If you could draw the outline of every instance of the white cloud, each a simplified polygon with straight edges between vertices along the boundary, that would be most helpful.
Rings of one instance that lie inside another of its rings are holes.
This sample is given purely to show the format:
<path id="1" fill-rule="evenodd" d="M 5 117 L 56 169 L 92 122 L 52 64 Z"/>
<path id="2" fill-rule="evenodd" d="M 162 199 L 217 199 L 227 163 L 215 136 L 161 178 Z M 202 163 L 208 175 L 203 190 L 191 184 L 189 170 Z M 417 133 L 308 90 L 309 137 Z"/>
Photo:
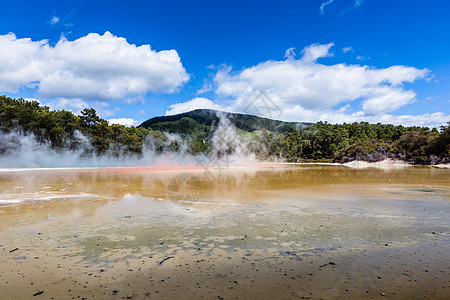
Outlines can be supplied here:
<path id="1" fill-rule="evenodd" d="M 206 80 L 205 80 L 202 87 L 196 92 L 196 95 L 200 95 L 211 91 L 213 90 L 213 85 L 209 82 Z"/>
<path id="2" fill-rule="evenodd" d="M 341 11 L 342 14 L 354 9 L 355 9 L 362 5 L 363 0 L 354 0 L 352 4 L 352 5 Z"/>
<path id="3" fill-rule="evenodd" d="M 85 101 L 81 99 L 75 99 L 59 98 L 44 104 L 49 107 L 53 110 L 65 110 L 70 111 L 76 114 L 78 114 L 85 108 L 89 108 L 89 104 Z"/>
<path id="4" fill-rule="evenodd" d="M 437 96 L 433 97 L 429 96 L 430 97 L 426 97 L 424 101 L 427 102 L 429 102 L 434 101 L 439 99 L 441 97 Z"/>
<path id="5" fill-rule="evenodd" d="M 52 110 L 65 110 L 73 112 L 75 114 L 79 115 L 84 108 L 94 108 L 99 116 L 103 118 L 111 117 L 116 114 L 116 111 L 110 109 L 109 103 L 104 101 L 94 101 L 90 103 L 78 98 L 74 98 L 70 99 L 66 98 L 58 98 L 53 100 L 42 103 L 44 105 L 48 106 Z"/>
<path id="6" fill-rule="evenodd" d="M 50 45 L 47 40 L 36 41 L 26 38 L 19 39 L 12 33 L 5 35 L 0 35 L 0 92 L 10 92 L 15 93 L 24 88 L 37 88 L 39 95 L 48 98 L 81 98 L 103 100 L 121 99 L 135 95 L 144 95 L 150 92 L 174 92 L 187 81 L 189 77 L 182 65 L 178 53 L 174 50 L 155 51 L 148 45 L 136 46 L 127 42 L 125 38 L 118 37 L 107 32 L 103 35 L 91 33 L 74 41 L 69 41 L 63 36 L 55 46 Z"/>
<path id="7" fill-rule="evenodd" d="M 390 112 L 414 101 L 416 93 L 403 87 L 403 83 L 412 82 L 426 77 L 431 73 L 426 69 L 419 69 L 403 66 L 394 66 L 382 69 L 378 69 L 367 66 L 341 64 L 329 65 L 324 65 L 317 62 L 318 58 L 330 56 L 329 50 L 333 43 L 323 45 L 314 44 L 305 48 L 302 52 L 303 56 L 299 60 L 290 59 L 283 61 L 267 61 L 235 73 L 228 67 L 223 68 L 217 72 L 214 78 L 215 90 L 220 97 L 235 98 L 235 109 L 241 109 L 261 91 L 265 93 L 282 108 L 293 107 L 297 105 L 306 109 L 325 109 L 332 108 L 343 103 L 361 100 L 364 113 L 373 115 Z"/>
<path id="8" fill-rule="evenodd" d="M 369 57 L 365 57 L 363 56 L 359 55 L 355 58 L 358 60 L 363 61 L 371 58 Z"/>
<path id="9" fill-rule="evenodd" d="M 119 118 L 115 119 L 109 119 L 108 122 L 110 124 L 117 124 L 127 126 L 127 127 L 136 126 L 142 123 L 141 121 L 137 121 L 131 118 Z"/>
<path id="10" fill-rule="evenodd" d="M 285 57 L 288 59 L 293 59 L 295 56 L 295 51 L 294 53 L 295 48 L 293 47 L 290 48 L 285 51 Z"/>
<path id="11" fill-rule="evenodd" d="M 355 0 L 351 1 L 347 0 L 329 0 L 324 2 L 320 5 L 319 11 L 320 10 L 320 15 L 324 15 L 327 8 L 327 7 L 332 5 L 340 9 L 340 13 L 342 14 L 354 9 L 362 5 L 363 1 L 364 0 Z M 350 4 L 348 3 L 351 2 Z"/>
<path id="12" fill-rule="evenodd" d="M 190 111 L 197 109 L 208 109 L 225 111 L 229 109 L 215 103 L 207 98 L 198 97 L 189 101 L 181 103 L 170 105 L 170 110 L 166 111 L 166 115 L 173 115 L 182 113 Z"/>
<path id="13" fill-rule="evenodd" d="M 324 14 L 326 6 L 327 6 L 333 3 L 335 1 L 333 0 L 329 0 L 321 4 L 320 9 L 320 14 Z"/>
<path id="14" fill-rule="evenodd" d="M 342 48 L 342 51 L 343 53 L 352 52 L 354 53 L 354 49 L 351 47 L 346 47 Z"/>
<path id="15" fill-rule="evenodd" d="M 411 102 L 415 98 L 416 94 L 412 91 L 406 91 L 400 88 L 384 87 L 380 87 L 373 94 L 370 98 L 364 101 L 362 106 L 365 113 L 369 115 L 376 115 L 382 113 L 390 112 L 395 110 Z"/>
<path id="16" fill-rule="evenodd" d="M 60 18 L 56 16 L 53 16 L 50 22 L 52 25 L 57 24 L 60 20 Z"/>
<path id="17" fill-rule="evenodd" d="M 324 45 L 314 44 L 305 48 L 302 52 L 303 56 L 298 59 L 289 58 L 283 61 L 271 61 L 262 62 L 254 66 L 235 72 L 228 66 L 224 66 L 216 72 L 211 83 L 220 102 L 213 101 L 205 98 L 196 98 L 184 103 L 174 104 L 166 114 L 175 114 L 201 108 L 213 109 L 257 114 L 263 107 L 262 103 L 252 104 L 260 92 L 264 92 L 270 99 L 276 109 L 281 109 L 282 113 L 280 119 L 291 121 L 304 121 L 315 122 L 321 120 L 336 123 L 362 121 L 412 125 L 438 126 L 445 123 L 450 117 L 443 113 L 397 116 L 391 112 L 415 101 L 416 95 L 414 91 L 405 87 L 404 83 L 411 83 L 431 76 L 430 70 L 398 65 L 380 69 L 368 66 L 342 64 L 326 65 L 318 63 L 317 59 L 329 56 L 332 43 Z M 228 106 L 219 105 L 226 100 Z"/>
<path id="18" fill-rule="evenodd" d="M 299 121 L 308 122 L 327 121 L 331 123 L 344 123 L 359 122 L 363 121 L 373 123 L 378 123 L 411 126 L 427 126 L 431 128 L 435 127 L 438 128 L 442 125 L 447 123 L 450 118 L 450 115 L 441 112 L 420 114 L 421 115 L 397 115 L 389 114 L 367 115 L 360 111 L 352 113 L 347 113 L 346 110 L 349 107 L 345 107 L 341 110 L 326 109 L 322 110 L 311 110 L 305 109 L 299 106 L 295 106 L 288 109 L 283 110 L 283 119 L 287 121 Z"/>
<path id="19" fill-rule="evenodd" d="M 314 63 L 319 58 L 333 56 L 333 54 L 329 52 L 329 49 L 335 44 L 331 43 L 322 45 L 317 43 L 306 47 L 302 50 L 302 54 L 301 61 L 305 63 Z"/>

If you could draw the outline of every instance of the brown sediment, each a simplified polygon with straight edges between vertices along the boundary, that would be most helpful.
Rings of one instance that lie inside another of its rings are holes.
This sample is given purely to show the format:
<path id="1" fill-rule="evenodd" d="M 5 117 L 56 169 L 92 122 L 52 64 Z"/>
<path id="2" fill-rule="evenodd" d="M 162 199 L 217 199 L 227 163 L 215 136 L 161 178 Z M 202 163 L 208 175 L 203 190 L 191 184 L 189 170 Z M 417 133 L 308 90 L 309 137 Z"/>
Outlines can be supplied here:
<path id="1" fill-rule="evenodd" d="M 334 166 L 265 168 L 237 169 L 215 174 L 215 180 L 204 178 L 202 169 L 189 171 L 201 181 L 201 198 L 180 202 L 167 196 L 167 185 L 174 176 L 173 171 L 163 172 L 116 170 L 107 173 L 100 170 L 39 173 L 30 181 L 27 174 L 0 174 L 0 183 L 3 195 L 29 199 L 28 193 L 43 198 L 38 202 L 29 201 L 0 208 L 0 299 L 44 298 L 49 299 L 93 298 L 100 299 L 120 298 L 199 299 L 340 299 L 344 298 L 445 299 L 450 296 L 450 252 L 449 225 L 450 219 L 448 169 L 410 168 L 399 170 L 357 170 Z M 57 195 L 74 196 L 59 199 Z"/>

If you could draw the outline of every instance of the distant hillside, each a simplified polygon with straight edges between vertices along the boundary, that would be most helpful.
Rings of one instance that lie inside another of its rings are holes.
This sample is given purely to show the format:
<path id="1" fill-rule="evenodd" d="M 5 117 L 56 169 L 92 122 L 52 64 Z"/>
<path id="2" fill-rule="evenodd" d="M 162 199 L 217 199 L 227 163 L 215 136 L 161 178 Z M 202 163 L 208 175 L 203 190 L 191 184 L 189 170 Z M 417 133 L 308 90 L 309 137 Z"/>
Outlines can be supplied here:
<path id="1" fill-rule="evenodd" d="M 283 133 L 288 131 L 293 125 L 300 129 L 301 128 L 309 127 L 313 123 L 308 123 L 286 122 L 245 114 L 221 112 L 219 111 L 204 109 L 198 109 L 192 111 L 180 114 L 168 116 L 156 117 L 150 119 L 144 122 L 139 126 L 156 130 L 181 133 L 189 130 L 189 128 L 197 130 L 205 130 L 205 126 L 210 127 L 218 124 L 221 116 L 228 118 L 236 127 L 244 131 L 251 132 L 261 130 L 267 130 L 273 132 Z"/>

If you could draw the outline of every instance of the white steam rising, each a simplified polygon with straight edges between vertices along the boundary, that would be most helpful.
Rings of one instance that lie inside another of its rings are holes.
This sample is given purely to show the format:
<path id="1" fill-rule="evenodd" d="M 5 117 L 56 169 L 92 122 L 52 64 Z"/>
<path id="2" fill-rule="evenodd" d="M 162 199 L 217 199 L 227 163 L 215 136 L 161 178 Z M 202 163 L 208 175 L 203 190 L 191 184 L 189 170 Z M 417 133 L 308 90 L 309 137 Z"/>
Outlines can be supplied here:
<path id="1" fill-rule="evenodd" d="M 122 167 L 167 165 L 176 166 L 201 166 L 206 169 L 225 168 L 232 164 L 252 163 L 256 160 L 242 135 L 238 134 L 236 128 L 226 116 L 220 115 L 220 121 L 211 138 L 212 150 L 207 156 L 203 154 L 194 156 L 188 153 L 188 146 L 185 139 L 181 136 L 176 134 L 163 133 L 163 145 L 160 139 L 150 134 L 143 141 L 141 154 L 132 153 L 119 149 L 111 150 L 99 155 L 86 136 L 79 132 L 75 132 L 76 149 L 72 150 L 64 149 L 54 149 L 47 143 L 39 143 L 32 133 L 25 134 L 19 131 L 12 131 L 8 133 L 0 132 L 0 168 L 65 168 L 88 167 Z M 161 152 L 161 145 L 165 150 Z"/>
<path id="2" fill-rule="evenodd" d="M 256 158 L 254 153 L 252 153 L 248 140 L 243 135 L 238 133 L 238 130 L 229 118 L 223 112 L 217 112 L 217 116 L 219 121 L 211 139 L 213 146 L 211 153 L 207 157 L 203 157 L 200 163 L 204 168 L 217 169 L 221 169 L 229 167 L 230 165 L 243 164 L 247 164 L 256 162 Z"/>
<path id="3" fill-rule="evenodd" d="M 73 167 L 95 167 L 118 166 L 134 166 L 140 163 L 150 163 L 154 162 L 155 157 L 147 151 L 139 158 L 133 155 L 113 155 L 109 153 L 102 155 L 96 155 L 94 147 L 89 142 L 88 138 L 84 136 L 79 132 L 76 132 L 77 150 L 68 150 L 52 149 L 48 143 L 39 143 L 33 134 L 21 134 L 16 131 L 8 133 L 0 133 L 0 168 L 50 168 Z"/>

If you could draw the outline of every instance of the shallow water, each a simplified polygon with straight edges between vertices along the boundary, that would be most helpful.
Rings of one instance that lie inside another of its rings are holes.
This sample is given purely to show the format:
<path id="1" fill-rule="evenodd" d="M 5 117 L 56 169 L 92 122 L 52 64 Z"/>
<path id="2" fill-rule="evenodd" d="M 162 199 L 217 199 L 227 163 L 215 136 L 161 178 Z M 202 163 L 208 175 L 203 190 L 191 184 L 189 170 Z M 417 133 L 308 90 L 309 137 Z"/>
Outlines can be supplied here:
<path id="1" fill-rule="evenodd" d="M 377 297 L 382 293 L 393 297 L 447 297 L 450 290 L 449 278 L 450 170 L 421 167 L 407 167 L 395 169 L 354 169 L 342 166 L 294 165 L 237 166 L 226 170 L 206 172 L 202 169 L 160 171 L 142 168 L 77 169 L 0 172 L 0 247 L 2 254 L 0 261 L 0 297 L 13 298 L 27 297 L 41 290 L 55 298 L 88 297 L 108 297 L 116 290 L 118 296 L 178 298 L 189 292 L 193 299 L 222 297 L 288 299 L 293 297 L 330 298 L 346 298 Z M 27 288 L 18 288 L 26 280 Z M 375 277 L 374 283 L 366 280 Z"/>

